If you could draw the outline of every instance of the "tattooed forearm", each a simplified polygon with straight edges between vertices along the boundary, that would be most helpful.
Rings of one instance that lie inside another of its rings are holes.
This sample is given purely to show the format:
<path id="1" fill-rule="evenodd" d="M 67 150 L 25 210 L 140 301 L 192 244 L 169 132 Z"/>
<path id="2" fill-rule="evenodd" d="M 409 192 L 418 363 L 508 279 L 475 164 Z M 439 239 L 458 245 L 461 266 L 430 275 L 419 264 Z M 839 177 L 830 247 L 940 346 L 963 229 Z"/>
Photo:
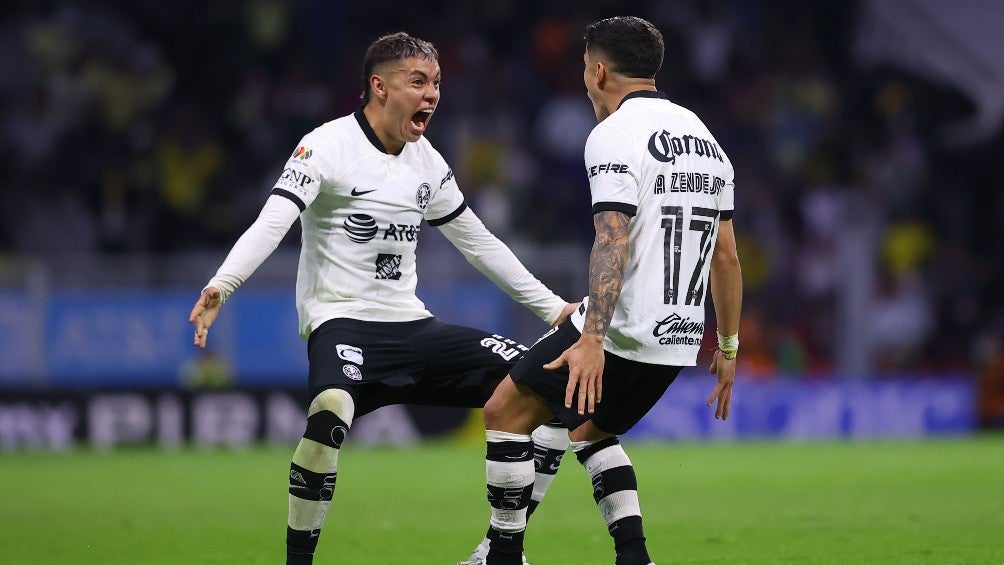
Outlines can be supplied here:
<path id="1" fill-rule="evenodd" d="M 584 332 L 605 335 L 613 314 L 622 286 L 624 272 L 629 250 L 629 242 L 628 238 L 630 218 L 624 213 L 613 211 L 604 211 L 594 215 L 596 238 L 590 255 L 589 292 L 590 299 L 584 322 Z"/>

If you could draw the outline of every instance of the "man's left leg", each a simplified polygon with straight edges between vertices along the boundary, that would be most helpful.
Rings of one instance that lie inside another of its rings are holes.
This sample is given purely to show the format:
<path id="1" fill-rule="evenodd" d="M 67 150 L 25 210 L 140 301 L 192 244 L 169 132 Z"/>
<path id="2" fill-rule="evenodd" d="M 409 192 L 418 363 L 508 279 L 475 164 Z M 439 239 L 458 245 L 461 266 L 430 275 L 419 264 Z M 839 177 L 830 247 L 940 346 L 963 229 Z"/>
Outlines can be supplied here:
<path id="1" fill-rule="evenodd" d="M 531 431 L 551 418 L 550 411 L 540 398 L 524 387 L 518 387 L 508 376 L 500 384 L 484 409 L 486 432 L 486 472 L 488 499 L 491 506 L 491 516 L 488 537 L 490 544 L 486 560 L 486 565 L 521 565 L 528 506 L 532 495 L 535 476 Z"/>
<path id="2" fill-rule="evenodd" d="M 591 421 L 587 421 L 571 432 L 572 446 L 578 460 L 589 474 L 593 489 L 593 496 L 615 545 L 616 565 L 648 565 L 651 561 L 645 544 L 635 471 L 631 462 L 616 436 L 602 431 Z"/>
<path id="3" fill-rule="evenodd" d="M 616 565 L 648 565 L 651 561 L 646 547 L 634 468 L 615 434 L 623 433 L 632 428 L 656 403 L 679 373 L 680 367 L 667 367 L 633 362 L 608 353 L 604 373 L 604 398 L 593 417 L 577 426 L 569 433 L 576 456 L 589 475 L 594 489 L 593 495 L 615 545 Z"/>
<path id="4" fill-rule="evenodd" d="M 354 399 L 348 391 L 338 388 L 330 388 L 322 391 L 313 399 L 309 407 L 306 429 L 293 455 L 289 473 L 288 516 L 286 534 L 287 554 L 286 565 L 307 565 L 313 562 L 314 553 L 333 494 L 337 477 L 339 451 L 353 420 L 355 409 Z"/>

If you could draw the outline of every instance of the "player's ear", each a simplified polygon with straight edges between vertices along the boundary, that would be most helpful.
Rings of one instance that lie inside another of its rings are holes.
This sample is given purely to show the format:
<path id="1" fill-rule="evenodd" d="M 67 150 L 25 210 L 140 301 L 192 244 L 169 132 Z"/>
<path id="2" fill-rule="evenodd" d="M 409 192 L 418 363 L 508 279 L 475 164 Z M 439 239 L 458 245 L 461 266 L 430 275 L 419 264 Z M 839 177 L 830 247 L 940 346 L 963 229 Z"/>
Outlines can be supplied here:
<path id="1" fill-rule="evenodd" d="M 595 71 L 595 75 L 597 87 L 602 90 L 605 88 L 605 84 L 608 77 L 609 70 L 604 62 L 600 61 L 597 61 Z"/>
<path id="2" fill-rule="evenodd" d="M 373 95 L 381 99 L 385 99 L 387 96 L 387 87 L 386 82 L 382 76 L 377 74 L 372 74 L 369 79 L 370 88 Z"/>

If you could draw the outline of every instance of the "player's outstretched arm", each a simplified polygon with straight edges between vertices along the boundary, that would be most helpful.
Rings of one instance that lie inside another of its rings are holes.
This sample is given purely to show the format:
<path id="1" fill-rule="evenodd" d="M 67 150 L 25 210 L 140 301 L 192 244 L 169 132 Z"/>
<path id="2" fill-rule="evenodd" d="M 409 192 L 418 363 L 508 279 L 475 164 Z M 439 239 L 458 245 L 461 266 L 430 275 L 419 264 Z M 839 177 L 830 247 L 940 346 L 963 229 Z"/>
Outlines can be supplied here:
<path id="1" fill-rule="evenodd" d="M 205 348 L 208 336 L 208 331 L 216 318 L 222 305 L 222 296 L 220 290 L 212 286 L 208 286 L 202 292 L 190 313 L 189 322 L 193 324 L 195 328 L 194 345 L 200 348 Z"/>
<path id="2" fill-rule="evenodd" d="M 738 335 L 742 298 L 742 285 L 741 270 L 737 252 L 733 224 L 731 220 L 722 220 L 720 224 L 711 266 L 710 283 L 717 321 L 719 345 L 709 368 L 710 372 L 717 375 L 717 383 L 707 402 L 708 407 L 716 402 L 715 417 L 726 420 L 730 411 L 738 348 Z"/>
<path id="3" fill-rule="evenodd" d="M 560 298 L 536 278 L 529 271 L 506 245 L 488 230 L 472 210 L 468 208 L 459 215 L 439 227 L 444 236 L 459 250 L 470 263 L 516 301 L 525 306 L 550 325 L 558 324 L 576 307 Z"/>
<path id="4" fill-rule="evenodd" d="M 222 305 L 233 291 L 246 281 L 251 275 L 277 247 L 299 214 L 299 208 L 287 198 L 272 195 L 267 200 L 258 218 L 240 237 L 215 275 L 203 290 L 190 315 L 189 322 L 195 325 L 195 345 L 201 348 L 205 347 L 209 328 L 215 320 Z"/>
<path id="5" fill-rule="evenodd" d="M 578 413 L 594 412 L 595 404 L 602 400 L 602 377 L 604 366 L 603 342 L 622 288 L 625 267 L 627 263 L 629 251 L 629 215 L 615 211 L 600 211 L 593 216 L 596 234 L 590 258 L 589 273 L 589 302 L 580 339 L 553 361 L 543 367 L 552 371 L 567 363 L 569 370 L 569 379 L 566 388 L 565 406 L 570 408 L 577 396 Z"/>

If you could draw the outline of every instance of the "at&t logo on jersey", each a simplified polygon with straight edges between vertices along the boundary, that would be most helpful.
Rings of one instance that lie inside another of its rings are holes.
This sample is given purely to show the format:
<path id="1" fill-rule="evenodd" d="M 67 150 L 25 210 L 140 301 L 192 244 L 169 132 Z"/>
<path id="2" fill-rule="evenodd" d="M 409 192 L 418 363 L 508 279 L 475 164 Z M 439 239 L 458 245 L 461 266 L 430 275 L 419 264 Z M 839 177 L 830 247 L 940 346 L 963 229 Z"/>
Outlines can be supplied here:
<path id="1" fill-rule="evenodd" d="M 372 216 L 357 213 L 349 216 L 343 223 L 343 227 L 348 238 L 356 243 L 364 244 L 374 239 L 380 230 L 376 221 Z M 416 242 L 421 227 L 415 225 L 401 224 L 389 224 L 383 230 L 383 240 Z"/>
<path id="2" fill-rule="evenodd" d="M 704 332 L 704 322 L 695 322 L 676 313 L 674 313 L 660 321 L 656 322 L 652 335 L 659 338 L 659 345 L 700 345 Z"/>
<path id="3" fill-rule="evenodd" d="M 352 214 L 342 223 L 346 233 L 350 240 L 356 243 L 366 243 L 374 238 L 378 230 L 377 223 L 371 216 L 364 214 Z"/>
<path id="4" fill-rule="evenodd" d="M 412 242 L 416 241 L 420 230 L 419 226 L 403 224 L 389 224 L 383 231 L 383 240 L 391 239 L 395 241 L 405 241 Z"/>

